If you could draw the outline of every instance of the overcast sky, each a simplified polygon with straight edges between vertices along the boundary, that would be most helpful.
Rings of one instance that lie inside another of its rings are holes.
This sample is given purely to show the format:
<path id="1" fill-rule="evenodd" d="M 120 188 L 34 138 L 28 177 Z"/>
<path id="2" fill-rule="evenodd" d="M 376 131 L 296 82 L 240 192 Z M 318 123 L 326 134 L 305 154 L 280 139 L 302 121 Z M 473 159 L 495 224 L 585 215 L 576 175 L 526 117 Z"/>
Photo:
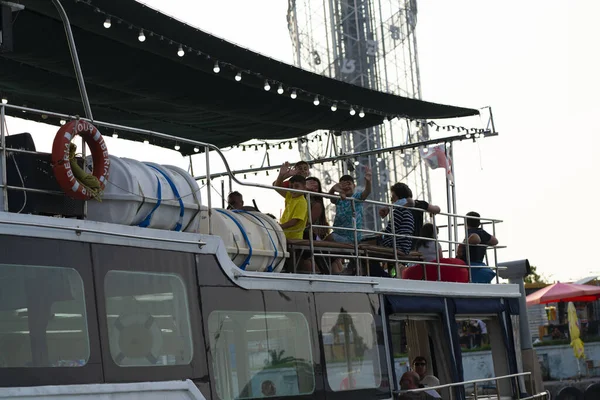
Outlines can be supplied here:
<path id="1" fill-rule="evenodd" d="M 597 22 L 600 4 L 594 0 L 561 2 L 556 0 L 514 1 L 455 0 L 451 1 L 419 1 L 417 36 L 423 96 L 426 100 L 470 107 L 492 106 L 499 137 L 487 139 L 477 144 L 464 142 L 455 146 L 455 170 L 459 214 L 474 210 L 484 215 L 505 220 L 496 236 L 508 249 L 500 250 L 501 261 L 526 258 L 552 280 L 577 279 L 600 271 L 594 260 L 593 251 L 598 218 L 595 207 L 599 199 L 595 175 L 599 166 L 596 116 L 600 105 L 598 72 L 600 67 L 596 42 L 600 32 Z M 291 63 L 293 54 L 286 23 L 287 1 L 281 0 L 144 0 L 147 4 L 207 31 L 269 56 Z M 49 148 L 55 128 L 37 127 L 11 120 L 8 128 L 15 132 L 24 128 L 39 133 L 36 137 L 39 149 Z M 143 150 L 147 158 L 184 167 L 188 164 L 173 152 L 158 151 L 147 146 Z M 114 155 L 135 157 L 142 146 L 108 138 L 108 145 Z M 432 173 L 432 198 L 446 212 L 443 173 L 439 170 Z"/>

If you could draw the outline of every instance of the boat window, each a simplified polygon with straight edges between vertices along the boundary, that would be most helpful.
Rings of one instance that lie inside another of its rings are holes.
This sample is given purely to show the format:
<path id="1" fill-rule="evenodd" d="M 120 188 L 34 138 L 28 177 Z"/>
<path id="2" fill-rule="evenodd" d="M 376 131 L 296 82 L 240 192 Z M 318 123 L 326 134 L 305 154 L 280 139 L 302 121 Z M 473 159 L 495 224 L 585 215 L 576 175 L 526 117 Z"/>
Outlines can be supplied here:
<path id="1" fill-rule="evenodd" d="M 173 274 L 120 271 L 109 271 L 106 275 L 104 285 L 106 300 L 106 315 L 108 327 L 110 351 L 112 358 L 117 365 L 125 367 L 138 366 L 164 366 L 189 364 L 192 358 L 193 352 L 188 301 L 185 285 L 179 275 Z"/>
<path id="2" fill-rule="evenodd" d="M 378 388 L 381 384 L 381 374 L 375 321 L 372 315 L 367 313 L 357 313 L 338 312 L 334 313 L 324 313 L 321 319 L 321 326 L 324 348 L 328 383 L 332 390 L 337 391 L 371 388 Z"/>
<path id="3" fill-rule="evenodd" d="M 273 397 L 303 395 L 314 393 L 315 383 L 310 336 L 308 324 L 302 313 L 266 313 L 233 311 L 215 311 L 210 314 L 208 322 L 210 343 L 217 395 L 224 400 L 248 398 Z"/>
<path id="4" fill-rule="evenodd" d="M 82 279 L 76 270 L 69 268 L 15 265 L 0 265 L 0 368 L 39 367 L 81 367 L 87 363 L 90 353 L 84 292 Z"/>

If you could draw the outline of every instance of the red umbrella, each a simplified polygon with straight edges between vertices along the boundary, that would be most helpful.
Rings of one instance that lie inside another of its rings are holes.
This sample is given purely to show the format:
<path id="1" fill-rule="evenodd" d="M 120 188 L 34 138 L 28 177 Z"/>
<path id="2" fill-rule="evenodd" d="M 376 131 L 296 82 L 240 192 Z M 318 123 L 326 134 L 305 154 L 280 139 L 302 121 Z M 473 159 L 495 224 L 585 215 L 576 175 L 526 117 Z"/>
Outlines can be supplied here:
<path id="1" fill-rule="evenodd" d="M 527 296 L 526 301 L 527 305 L 554 303 L 555 302 L 569 302 L 594 301 L 600 298 L 600 287 L 588 285 L 573 284 L 565 283 L 555 283 L 557 284 L 550 285 Z"/>

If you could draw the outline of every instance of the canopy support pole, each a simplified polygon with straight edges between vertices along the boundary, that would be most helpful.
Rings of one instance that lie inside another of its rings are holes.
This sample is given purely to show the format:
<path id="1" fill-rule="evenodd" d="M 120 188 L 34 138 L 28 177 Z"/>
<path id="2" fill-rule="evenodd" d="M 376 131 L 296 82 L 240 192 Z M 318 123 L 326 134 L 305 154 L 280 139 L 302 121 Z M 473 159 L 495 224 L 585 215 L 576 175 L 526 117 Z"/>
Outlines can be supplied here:
<path id="1" fill-rule="evenodd" d="M 87 118 L 92 121 L 94 120 L 91 109 L 80 64 L 74 39 L 70 25 L 70 22 L 66 13 L 62 5 L 59 0 L 52 0 L 52 2 L 56 8 L 63 22 L 72 59 L 76 77 L 80 92 L 86 117 Z"/>

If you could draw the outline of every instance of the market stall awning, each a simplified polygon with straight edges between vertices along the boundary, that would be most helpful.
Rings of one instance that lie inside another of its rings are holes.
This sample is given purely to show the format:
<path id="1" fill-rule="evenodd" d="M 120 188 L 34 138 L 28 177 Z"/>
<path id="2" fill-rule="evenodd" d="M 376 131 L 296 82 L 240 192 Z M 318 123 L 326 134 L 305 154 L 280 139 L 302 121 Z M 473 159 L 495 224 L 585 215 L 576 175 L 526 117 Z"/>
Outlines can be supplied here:
<path id="1" fill-rule="evenodd" d="M 348 131 L 368 128 L 381 124 L 385 117 L 401 116 L 418 119 L 452 118 L 478 114 L 477 110 L 431 103 L 371 90 L 311 73 L 245 49 L 185 24 L 133 0 L 61 0 L 71 22 L 95 119 L 208 142 L 224 147 L 252 139 L 280 139 L 295 138 L 319 129 Z M 14 50 L 0 54 L 0 93 L 8 97 L 11 104 L 79 115 L 84 114 L 62 22 L 51 0 L 20 0 L 25 9 L 13 14 Z M 39 118 L 12 110 L 13 114 L 23 118 Z M 137 39 L 141 29 L 146 39 L 143 43 Z M 121 137 L 137 140 L 141 138 L 121 133 Z M 264 91 L 266 78 L 271 85 L 270 91 Z M 48 117 L 44 122 L 58 124 L 57 120 Z M 111 23 L 108 29 L 102 25 L 109 17 Z M 182 58 L 177 55 L 180 45 L 185 54 Z M 330 110 L 334 101 L 338 106 L 336 113 Z M 155 144 L 172 147 L 172 143 L 155 142 Z M 357 112 L 353 117 L 349 114 L 350 106 Z M 277 94 L 280 83 L 286 92 Z M 318 107 L 313 104 L 316 95 L 320 101 Z M 297 99 L 291 99 L 292 90 L 297 92 Z M 359 117 L 360 108 L 365 110 L 364 118 Z M 190 148 L 183 146 L 181 152 L 191 152 Z M 220 72 L 214 73 L 215 63 L 219 65 Z M 241 82 L 234 79 L 240 72 Z"/>
<path id="2" fill-rule="evenodd" d="M 527 305 L 541 304 L 545 304 L 557 302 L 561 302 L 594 301 L 600 298 L 600 287 L 588 285 L 584 285 L 564 283 L 555 283 L 557 284 L 550 285 L 531 294 L 526 297 L 526 301 Z"/>

